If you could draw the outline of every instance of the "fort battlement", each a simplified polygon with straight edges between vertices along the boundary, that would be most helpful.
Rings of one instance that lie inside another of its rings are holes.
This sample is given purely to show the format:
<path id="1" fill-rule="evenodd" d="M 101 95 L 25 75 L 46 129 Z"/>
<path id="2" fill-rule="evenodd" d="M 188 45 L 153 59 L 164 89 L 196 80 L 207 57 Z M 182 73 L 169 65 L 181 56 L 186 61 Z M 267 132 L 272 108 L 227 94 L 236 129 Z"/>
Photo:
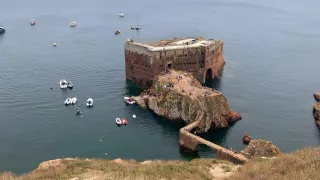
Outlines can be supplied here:
<path id="1" fill-rule="evenodd" d="M 151 85 L 153 80 L 158 74 L 169 71 L 171 69 L 188 72 L 198 79 L 201 83 L 205 83 L 205 81 L 220 77 L 221 71 L 223 67 L 224 63 L 223 48 L 224 42 L 220 40 L 215 40 L 211 39 L 207 40 L 203 38 L 174 38 L 174 39 L 148 43 L 138 42 L 129 38 L 125 44 L 125 55 L 126 79 L 133 80 L 142 86 L 147 87 Z"/>

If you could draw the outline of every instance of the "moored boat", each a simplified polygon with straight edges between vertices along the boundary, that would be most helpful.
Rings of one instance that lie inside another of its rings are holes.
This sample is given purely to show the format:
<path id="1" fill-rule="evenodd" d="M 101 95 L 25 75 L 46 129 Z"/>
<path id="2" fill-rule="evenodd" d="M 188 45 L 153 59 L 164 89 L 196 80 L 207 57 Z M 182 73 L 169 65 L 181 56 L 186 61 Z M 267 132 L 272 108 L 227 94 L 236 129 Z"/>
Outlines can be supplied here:
<path id="1" fill-rule="evenodd" d="M 76 110 L 76 115 L 80 115 L 81 113 L 80 108 L 76 108 L 75 112 Z"/>
<path id="2" fill-rule="evenodd" d="M 124 17 L 124 13 L 121 12 L 117 15 L 120 17 Z"/>
<path id="3" fill-rule="evenodd" d="M 86 103 L 87 108 L 88 107 L 92 107 L 93 105 L 93 99 L 91 98 L 89 98 Z"/>
<path id="4" fill-rule="evenodd" d="M 126 96 L 125 95 L 124 100 L 125 102 L 131 105 L 134 104 L 135 104 L 135 100 L 132 98 L 130 98 Z"/>
<path id="5" fill-rule="evenodd" d="M 77 103 L 77 98 L 75 97 L 74 96 L 71 100 L 71 104 L 73 104 L 73 105 Z"/>
<path id="6" fill-rule="evenodd" d="M 116 120 L 116 124 L 118 125 L 122 125 L 122 120 L 121 119 L 117 117 Z"/>
<path id="7" fill-rule="evenodd" d="M 78 24 L 74 21 L 70 23 L 70 27 L 76 27 L 77 25 Z"/>
<path id="8" fill-rule="evenodd" d="M 67 82 L 67 87 L 70 89 L 74 88 L 73 87 L 73 83 L 70 81 Z"/>
<path id="9" fill-rule="evenodd" d="M 66 105 L 70 105 L 71 103 L 71 98 L 67 98 L 64 103 Z"/>
<path id="10" fill-rule="evenodd" d="M 35 25 L 36 23 L 37 22 L 33 19 L 30 20 L 30 25 Z"/>
<path id="11" fill-rule="evenodd" d="M 0 34 L 5 33 L 5 28 L 4 27 L 0 27 Z"/>
<path id="12" fill-rule="evenodd" d="M 122 125 L 128 125 L 128 121 L 124 118 L 122 118 L 121 122 L 122 120 Z"/>
<path id="13" fill-rule="evenodd" d="M 63 80 L 60 80 L 60 88 L 63 89 L 67 88 L 67 84 L 68 84 L 66 80 L 65 79 L 61 79 Z"/>

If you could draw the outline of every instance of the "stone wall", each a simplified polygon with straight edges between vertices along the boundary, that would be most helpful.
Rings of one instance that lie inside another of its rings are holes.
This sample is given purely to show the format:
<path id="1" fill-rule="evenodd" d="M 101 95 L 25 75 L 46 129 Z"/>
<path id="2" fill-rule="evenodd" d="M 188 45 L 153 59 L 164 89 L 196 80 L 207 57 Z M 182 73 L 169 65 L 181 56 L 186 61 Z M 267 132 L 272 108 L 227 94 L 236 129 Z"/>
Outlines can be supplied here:
<path id="1" fill-rule="evenodd" d="M 188 48 L 190 47 L 186 46 L 182 49 L 167 50 L 155 51 L 151 51 L 146 47 L 141 46 L 133 43 L 127 42 L 125 44 L 125 55 L 126 75 L 126 79 L 132 80 L 140 85 L 144 86 L 151 83 L 146 83 L 147 81 L 151 81 L 159 74 L 168 70 L 169 69 L 168 64 L 171 64 L 170 68 L 176 70 L 186 71 L 195 76 L 201 83 L 205 83 L 206 74 L 209 69 L 213 72 L 211 78 L 220 77 L 221 72 L 224 64 L 223 47 L 223 41 L 216 41 L 218 42 L 210 46 L 194 47 Z"/>

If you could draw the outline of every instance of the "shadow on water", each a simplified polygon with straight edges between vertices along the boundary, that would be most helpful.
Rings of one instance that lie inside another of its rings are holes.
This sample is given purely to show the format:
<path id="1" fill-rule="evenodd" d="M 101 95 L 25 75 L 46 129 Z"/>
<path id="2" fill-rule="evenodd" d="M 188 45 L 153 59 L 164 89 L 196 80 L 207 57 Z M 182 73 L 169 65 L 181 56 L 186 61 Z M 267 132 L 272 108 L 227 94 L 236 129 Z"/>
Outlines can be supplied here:
<path id="1" fill-rule="evenodd" d="M 215 79 L 207 81 L 206 82 L 204 85 L 211 88 L 215 88 L 215 89 L 220 91 L 221 82 L 221 78 L 217 79 L 216 77 Z"/>
<path id="2" fill-rule="evenodd" d="M 140 95 L 143 90 L 137 85 L 133 82 L 129 80 L 126 80 L 125 86 L 126 94 L 127 95 L 133 96 L 137 96 Z"/>

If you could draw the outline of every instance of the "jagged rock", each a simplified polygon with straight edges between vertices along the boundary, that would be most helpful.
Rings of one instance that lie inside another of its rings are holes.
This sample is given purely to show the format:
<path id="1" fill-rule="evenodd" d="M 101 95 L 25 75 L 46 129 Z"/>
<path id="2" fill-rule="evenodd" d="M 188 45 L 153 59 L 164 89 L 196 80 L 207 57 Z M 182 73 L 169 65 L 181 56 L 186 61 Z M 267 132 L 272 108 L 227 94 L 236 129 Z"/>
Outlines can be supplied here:
<path id="1" fill-rule="evenodd" d="M 183 120 L 187 125 L 199 119 L 200 123 L 198 131 L 205 132 L 212 128 L 221 128 L 228 127 L 229 123 L 231 123 L 241 119 L 241 116 L 237 113 L 231 111 L 227 102 L 227 100 L 222 93 L 216 90 L 212 90 L 211 88 L 204 87 L 193 77 L 190 74 L 174 71 L 169 72 L 171 73 L 159 75 L 153 84 L 151 88 L 144 92 L 142 96 L 138 97 L 137 103 L 152 110 L 157 114 L 173 120 Z"/>
<path id="2" fill-rule="evenodd" d="M 270 141 L 258 139 L 259 140 L 251 140 L 249 144 L 245 150 L 241 152 L 248 158 L 263 157 L 274 157 L 279 155 L 282 154 L 279 148 Z"/>
<path id="3" fill-rule="evenodd" d="M 320 101 L 320 93 L 317 93 L 313 94 L 315 99 L 318 101 Z"/>
<path id="4" fill-rule="evenodd" d="M 248 144 L 249 144 L 252 139 L 245 131 L 244 136 L 242 140 L 243 140 L 243 143 Z"/>
<path id="5" fill-rule="evenodd" d="M 314 117 L 316 121 L 320 121 L 320 102 L 318 103 L 317 104 L 313 106 L 313 109 Z"/>
<path id="6" fill-rule="evenodd" d="M 320 128 L 320 120 L 317 120 L 316 123 L 319 128 Z"/>

